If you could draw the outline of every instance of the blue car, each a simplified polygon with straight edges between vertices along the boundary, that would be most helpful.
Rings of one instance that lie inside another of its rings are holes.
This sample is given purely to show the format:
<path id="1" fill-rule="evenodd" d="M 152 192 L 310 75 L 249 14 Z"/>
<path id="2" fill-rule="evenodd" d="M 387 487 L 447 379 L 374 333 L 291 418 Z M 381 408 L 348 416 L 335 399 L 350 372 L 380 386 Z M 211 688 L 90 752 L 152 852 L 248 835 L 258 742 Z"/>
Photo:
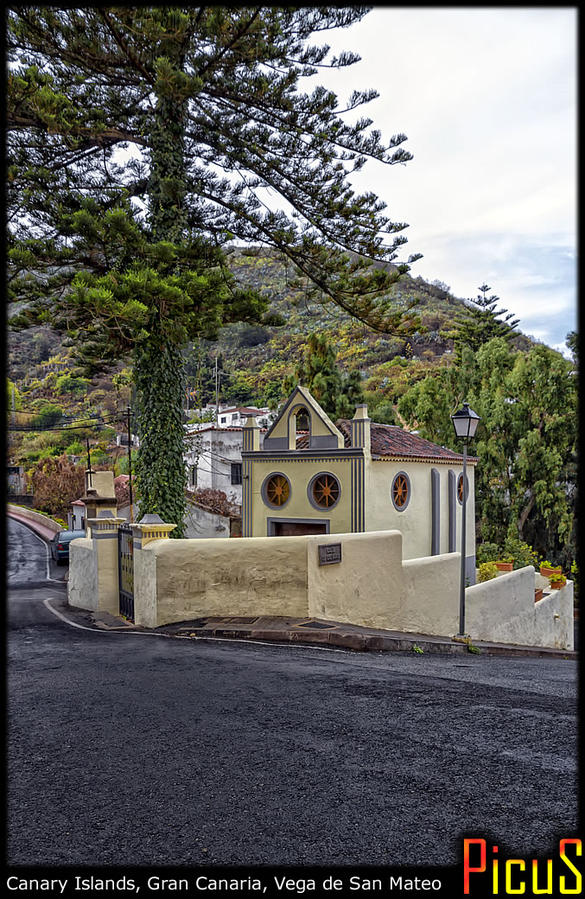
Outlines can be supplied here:
<path id="1" fill-rule="evenodd" d="M 51 541 L 51 555 L 57 564 L 68 563 L 69 559 L 69 545 L 72 540 L 86 536 L 85 530 L 65 530 L 57 533 Z"/>

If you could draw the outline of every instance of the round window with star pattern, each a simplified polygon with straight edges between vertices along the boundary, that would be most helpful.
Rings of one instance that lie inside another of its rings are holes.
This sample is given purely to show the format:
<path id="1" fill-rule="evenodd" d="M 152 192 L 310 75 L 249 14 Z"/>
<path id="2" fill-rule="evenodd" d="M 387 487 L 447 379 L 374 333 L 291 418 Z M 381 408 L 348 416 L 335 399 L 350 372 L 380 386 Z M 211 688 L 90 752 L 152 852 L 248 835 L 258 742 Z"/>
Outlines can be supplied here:
<path id="1" fill-rule="evenodd" d="M 267 505 L 277 508 L 284 506 L 290 497 L 290 482 L 284 474 L 276 473 L 269 476 L 264 483 L 262 487 L 262 495 L 264 500 Z"/>
<path id="2" fill-rule="evenodd" d="M 313 506 L 322 509 L 332 509 L 337 503 L 341 494 L 341 488 L 338 479 L 333 475 L 326 472 L 322 472 L 312 478 L 309 484 L 308 491 L 309 498 Z"/>
<path id="3" fill-rule="evenodd" d="M 457 498 L 459 503 L 463 505 L 463 475 L 462 473 L 458 475 L 457 484 Z M 465 482 L 467 499 L 469 496 L 469 481 L 466 475 Z"/>
<path id="4" fill-rule="evenodd" d="M 411 486 L 409 476 L 404 472 L 398 472 L 393 479 L 391 487 L 391 497 L 394 507 L 399 511 L 403 511 L 407 506 L 409 502 L 411 494 Z"/>

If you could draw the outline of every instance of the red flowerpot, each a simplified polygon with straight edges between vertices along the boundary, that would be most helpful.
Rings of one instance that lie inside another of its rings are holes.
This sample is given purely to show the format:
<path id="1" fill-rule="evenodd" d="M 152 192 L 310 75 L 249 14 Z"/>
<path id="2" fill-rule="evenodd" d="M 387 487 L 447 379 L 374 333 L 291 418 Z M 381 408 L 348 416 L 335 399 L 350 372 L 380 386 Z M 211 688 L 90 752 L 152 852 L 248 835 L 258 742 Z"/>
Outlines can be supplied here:
<path id="1" fill-rule="evenodd" d="M 539 601 L 543 596 L 543 588 L 539 588 L 535 590 L 535 602 Z"/>
<path id="2" fill-rule="evenodd" d="M 540 565 L 540 574 L 547 578 L 552 576 L 552 575 L 561 573 L 561 566 L 555 567 L 554 568 Z"/>
<path id="3" fill-rule="evenodd" d="M 508 572 L 513 570 L 513 563 L 511 562 L 498 562 L 496 561 L 495 563 L 498 570 Z"/>

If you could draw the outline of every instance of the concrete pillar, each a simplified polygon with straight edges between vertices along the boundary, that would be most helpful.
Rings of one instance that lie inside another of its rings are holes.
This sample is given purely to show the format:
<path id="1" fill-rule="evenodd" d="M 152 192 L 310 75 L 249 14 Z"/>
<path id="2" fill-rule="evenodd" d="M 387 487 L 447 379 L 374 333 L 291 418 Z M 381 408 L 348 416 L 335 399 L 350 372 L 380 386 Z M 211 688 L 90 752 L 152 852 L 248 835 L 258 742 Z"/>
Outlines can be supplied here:
<path id="1" fill-rule="evenodd" d="M 132 523 L 133 537 L 134 581 L 134 618 L 135 624 L 152 628 L 158 625 L 157 608 L 157 589 L 156 560 L 153 554 L 144 550 L 150 543 L 163 539 L 168 539 L 170 532 L 176 528 L 176 524 L 165 524 L 157 514 L 147 514 L 137 523 Z"/>
<path id="2" fill-rule="evenodd" d="M 125 520 L 112 515 L 107 517 L 93 518 L 86 519 L 87 537 L 80 540 L 80 552 L 76 551 L 75 540 L 70 547 L 70 570 L 68 588 L 68 599 L 70 604 L 96 611 L 107 611 L 114 615 L 119 615 L 118 560 L 118 528 Z"/>

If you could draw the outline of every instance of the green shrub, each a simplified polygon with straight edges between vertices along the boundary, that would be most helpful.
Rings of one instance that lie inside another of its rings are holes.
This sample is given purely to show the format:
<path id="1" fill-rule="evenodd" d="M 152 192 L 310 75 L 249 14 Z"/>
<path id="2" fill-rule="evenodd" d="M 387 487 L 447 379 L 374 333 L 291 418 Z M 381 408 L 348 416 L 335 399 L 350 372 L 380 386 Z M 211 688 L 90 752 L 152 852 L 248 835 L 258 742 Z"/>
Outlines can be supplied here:
<path id="1" fill-rule="evenodd" d="M 85 453 L 85 448 L 80 441 L 75 441 L 67 446 L 64 451 L 68 455 L 72 455 L 81 456 Z"/>
<path id="2" fill-rule="evenodd" d="M 538 556 L 531 546 L 517 538 L 513 537 L 507 537 L 504 543 L 503 551 L 511 556 L 514 563 L 514 570 L 526 567 L 532 565 L 535 569 L 539 568 Z"/>
<path id="3" fill-rule="evenodd" d="M 483 563 L 500 560 L 501 549 L 496 543 L 485 542 L 477 546 L 476 558 L 477 564 L 480 565 Z"/>
<path id="4" fill-rule="evenodd" d="M 76 377 L 68 373 L 59 376 L 56 380 L 56 389 L 58 394 L 61 395 L 65 393 L 85 394 L 90 383 L 88 379 L 81 377 Z"/>
<path id="5" fill-rule="evenodd" d="M 35 415 L 31 422 L 31 427 L 39 427 L 39 429 L 49 428 L 56 425 L 60 424 L 63 416 L 63 409 L 58 405 L 50 403 L 46 403 L 36 416 Z"/>
<path id="6" fill-rule="evenodd" d="M 495 561 L 487 561 L 479 565 L 479 569 L 478 582 L 484 582 L 497 577 L 498 573 L 498 569 Z"/>

